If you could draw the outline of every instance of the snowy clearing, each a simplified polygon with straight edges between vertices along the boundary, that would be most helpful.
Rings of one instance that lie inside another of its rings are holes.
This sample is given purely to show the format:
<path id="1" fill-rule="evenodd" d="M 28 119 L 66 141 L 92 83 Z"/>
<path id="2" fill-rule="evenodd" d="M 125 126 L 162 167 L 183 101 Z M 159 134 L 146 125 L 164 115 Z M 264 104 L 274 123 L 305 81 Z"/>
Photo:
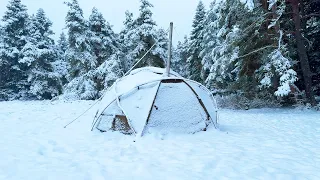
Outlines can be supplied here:
<path id="1" fill-rule="evenodd" d="M 214 129 L 192 135 L 169 135 L 164 137 L 155 134 L 143 137 L 134 142 L 134 137 L 120 134 L 115 132 L 101 133 L 97 131 L 91 132 L 90 129 L 95 109 L 91 110 L 68 128 L 62 127 L 89 107 L 94 101 L 56 102 L 45 101 L 27 102 L 14 101 L 12 102 L 0 102 L 0 179 L 30 179 L 34 180 L 51 179 L 96 179 L 202 179 L 320 179 L 320 112 L 280 109 L 269 109 L 242 111 L 228 110 L 221 110 L 219 114 L 220 131 Z"/>

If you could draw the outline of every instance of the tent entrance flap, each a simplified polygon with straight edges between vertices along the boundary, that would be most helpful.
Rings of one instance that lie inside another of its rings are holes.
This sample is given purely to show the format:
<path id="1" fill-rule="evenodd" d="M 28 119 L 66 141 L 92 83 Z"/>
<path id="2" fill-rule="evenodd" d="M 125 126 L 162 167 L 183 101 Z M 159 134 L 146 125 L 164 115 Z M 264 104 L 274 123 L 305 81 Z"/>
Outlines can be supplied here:
<path id="1" fill-rule="evenodd" d="M 206 113 L 200 103 L 198 103 L 197 97 L 194 95 L 192 90 L 184 83 L 163 83 L 164 80 L 162 80 L 150 113 L 144 133 L 151 133 L 157 131 L 157 132 L 166 133 L 174 132 L 175 133 L 193 133 L 201 131 L 206 129 Z M 165 80 L 171 80 L 170 78 Z M 184 82 L 183 80 L 180 82 Z"/>
<path id="2" fill-rule="evenodd" d="M 133 131 L 130 126 L 128 122 L 128 120 L 126 116 L 122 115 L 115 115 L 114 119 L 113 120 L 111 130 L 116 131 L 118 131 L 124 134 L 133 134 Z"/>

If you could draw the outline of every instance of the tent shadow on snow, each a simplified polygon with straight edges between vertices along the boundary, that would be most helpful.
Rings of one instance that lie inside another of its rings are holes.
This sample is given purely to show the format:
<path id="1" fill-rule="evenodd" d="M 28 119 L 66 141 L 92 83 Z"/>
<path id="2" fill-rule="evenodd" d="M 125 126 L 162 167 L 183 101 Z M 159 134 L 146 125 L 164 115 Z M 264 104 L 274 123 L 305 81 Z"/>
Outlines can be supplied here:
<path id="1" fill-rule="evenodd" d="M 141 136 L 145 134 L 156 132 L 157 133 L 195 133 L 200 131 L 204 131 L 210 126 L 218 127 L 216 118 L 217 110 L 215 102 L 209 90 L 199 83 L 184 78 L 176 73 L 171 71 L 169 77 L 165 75 L 165 69 L 152 67 L 145 67 L 134 70 L 130 74 L 119 79 L 110 87 L 101 99 L 99 103 L 99 108 L 92 125 L 92 130 L 97 129 L 102 132 L 111 131 L 118 131 L 124 134 L 137 135 Z"/>

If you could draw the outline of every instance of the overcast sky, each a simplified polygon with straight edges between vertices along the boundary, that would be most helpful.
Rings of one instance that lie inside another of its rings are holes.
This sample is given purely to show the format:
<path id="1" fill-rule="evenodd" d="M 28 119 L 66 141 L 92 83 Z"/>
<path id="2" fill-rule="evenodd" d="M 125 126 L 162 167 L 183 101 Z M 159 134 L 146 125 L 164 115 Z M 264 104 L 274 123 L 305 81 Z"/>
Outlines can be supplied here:
<path id="1" fill-rule="evenodd" d="M 159 26 L 167 29 L 171 20 L 174 22 L 174 27 L 173 38 L 175 43 L 179 40 L 183 39 L 184 35 L 189 35 L 196 7 L 199 1 L 200 0 L 148 0 L 155 6 L 152 10 L 154 14 L 153 18 Z M 87 20 L 93 7 L 97 7 L 99 11 L 103 13 L 105 19 L 112 24 L 115 32 L 119 32 L 122 28 L 125 17 L 125 11 L 128 10 L 133 13 L 135 17 L 138 15 L 139 6 L 140 6 L 139 0 L 79 0 L 79 3 L 84 12 L 84 15 Z M 49 18 L 53 23 L 53 31 L 56 33 L 55 38 L 56 39 L 62 31 L 65 25 L 65 17 L 68 9 L 66 5 L 62 3 L 66 0 L 22 0 L 22 3 L 27 6 L 29 14 L 35 13 L 39 8 L 43 8 Z M 6 10 L 9 0 L 0 0 L 0 12 L 1 20 Z M 212 0 L 203 0 L 203 1 L 207 8 Z"/>

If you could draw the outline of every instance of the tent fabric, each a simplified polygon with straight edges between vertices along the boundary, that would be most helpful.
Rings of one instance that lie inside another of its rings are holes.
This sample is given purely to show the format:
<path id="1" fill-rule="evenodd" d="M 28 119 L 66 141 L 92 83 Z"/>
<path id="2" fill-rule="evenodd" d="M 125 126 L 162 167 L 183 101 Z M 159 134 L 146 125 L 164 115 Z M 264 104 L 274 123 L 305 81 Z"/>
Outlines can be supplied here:
<path id="1" fill-rule="evenodd" d="M 101 131 L 119 131 L 125 134 L 133 134 L 141 136 L 147 133 L 159 132 L 162 133 L 193 133 L 204 130 L 211 124 L 216 128 L 216 113 L 217 109 L 210 91 L 202 85 L 198 83 L 184 78 L 171 70 L 169 77 L 165 75 L 165 69 L 152 67 L 146 67 L 134 70 L 130 74 L 119 79 L 108 89 L 102 98 L 99 103 L 99 110 L 94 120 L 92 129 L 96 128 Z"/>
<path id="2" fill-rule="evenodd" d="M 152 108 L 151 115 L 146 127 L 148 133 L 152 133 L 152 131 L 159 131 L 165 133 L 174 132 L 179 133 L 183 132 L 190 133 L 203 130 L 206 126 L 206 113 L 198 102 L 197 98 L 187 85 L 184 83 L 161 83 L 155 102 Z"/>

